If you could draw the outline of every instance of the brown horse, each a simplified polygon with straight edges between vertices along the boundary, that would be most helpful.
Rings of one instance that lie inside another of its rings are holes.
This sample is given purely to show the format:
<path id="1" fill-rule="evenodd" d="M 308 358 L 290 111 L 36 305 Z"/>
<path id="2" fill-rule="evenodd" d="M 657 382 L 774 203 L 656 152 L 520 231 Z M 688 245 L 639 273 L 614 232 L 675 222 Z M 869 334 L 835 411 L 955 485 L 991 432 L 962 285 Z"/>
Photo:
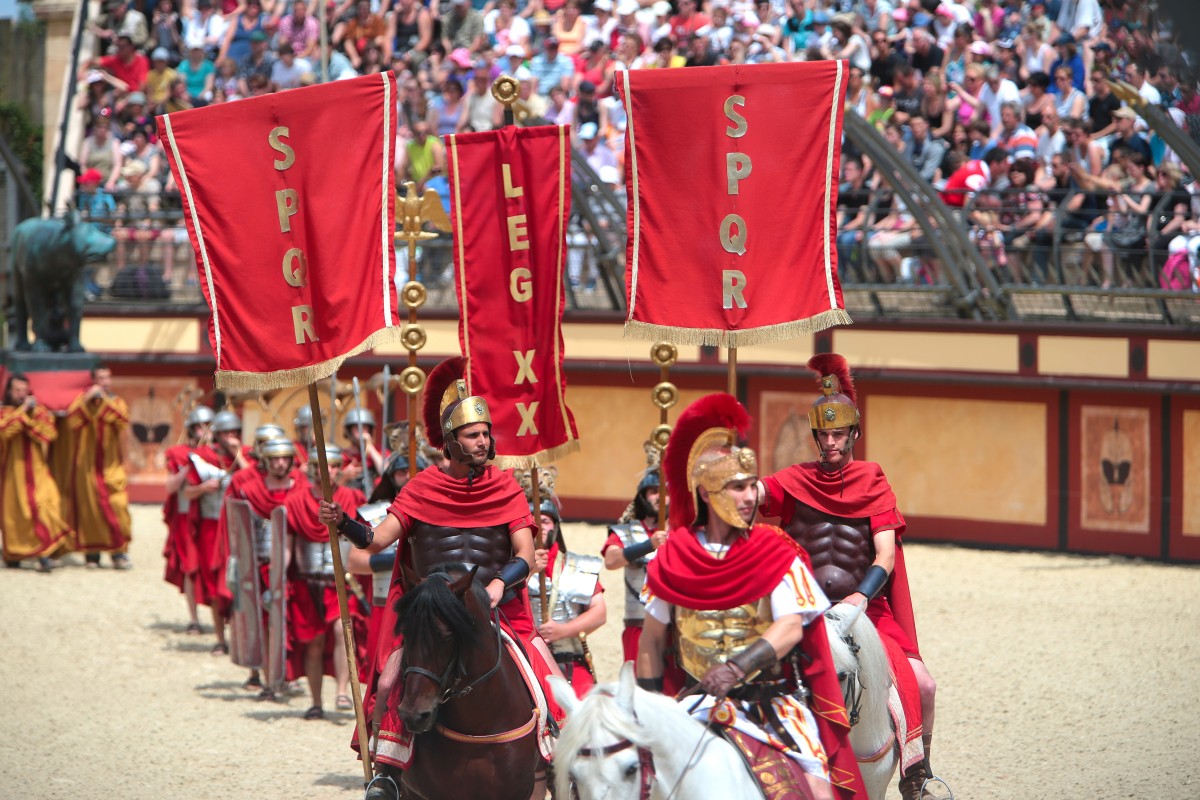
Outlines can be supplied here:
<path id="1" fill-rule="evenodd" d="M 402 771 L 381 764 L 381 775 L 393 777 L 400 785 L 402 797 L 435 800 L 468 796 L 485 800 L 528 800 L 532 795 L 541 758 L 537 742 L 537 714 L 518 667 L 501 640 L 500 629 L 485 589 L 474 580 L 477 567 L 450 565 L 439 567 L 403 596 L 398 605 L 398 629 L 404 643 L 401 661 L 403 695 L 397 711 L 407 731 L 414 735 L 412 766 Z M 368 793 L 368 797 L 388 795 Z"/>

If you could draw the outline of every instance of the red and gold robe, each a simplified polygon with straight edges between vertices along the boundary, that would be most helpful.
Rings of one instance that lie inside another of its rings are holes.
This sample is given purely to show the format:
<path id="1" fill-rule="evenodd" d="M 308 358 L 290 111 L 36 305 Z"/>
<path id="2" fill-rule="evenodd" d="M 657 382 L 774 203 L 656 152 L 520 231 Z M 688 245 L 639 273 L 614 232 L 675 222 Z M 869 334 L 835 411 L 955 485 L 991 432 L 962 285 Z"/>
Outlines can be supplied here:
<path id="1" fill-rule="evenodd" d="M 27 411 L 23 406 L 0 408 L 0 530 L 2 534 L 4 560 L 12 562 L 28 558 L 47 556 L 70 538 L 71 528 L 62 518 L 59 488 L 50 473 L 47 461 L 48 444 L 57 437 L 56 423 L 51 413 L 41 405 Z"/>
<path id="2" fill-rule="evenodd" d="M 117 396 L 104 396 L 88 401 L 82 393 L 70 404 L 65 422 L 68 439 L 64 444 L 69 450 L 62 465 L 67 472 L 65 483 L 60 483 L 64 497 L 70 499 L 65 505 L 67 521 L 75 530 L 75 549 L 84 552 L 125 552 L 131 539 L 131 520 L 128 507 L 127 480 L 123 462 L 122 436 L 129 423 L 128 404 Z"/>

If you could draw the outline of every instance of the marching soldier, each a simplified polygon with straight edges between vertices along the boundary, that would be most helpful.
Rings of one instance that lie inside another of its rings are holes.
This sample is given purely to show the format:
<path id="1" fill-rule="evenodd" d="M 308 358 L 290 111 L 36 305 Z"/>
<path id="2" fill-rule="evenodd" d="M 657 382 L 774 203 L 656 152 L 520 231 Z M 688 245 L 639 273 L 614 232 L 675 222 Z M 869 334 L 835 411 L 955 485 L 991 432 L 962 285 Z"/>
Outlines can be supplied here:
<path id="1" fill-rule="evenodd" d="M 209 605 L 213 599 L 207 592 L 213 587 L 198 582 L 200 563 L 198 544 L 198 517 L 186 492 L 188 474 L 192 468 L 191 456 L 194 452 L 202 458 L 211 452 L 213 410 L 207 406 L 197 405 L 189 412 L 185 420 L 186 443 L 171 447 L 165 452 L 166 467 L 168 474 L 163 514 L 168 530 L 164 551 L 166 561 L 164 580 L 179 588 L 185 596 L 189 618 L 187 633 L 197 635 L 202 632 L 198 617 L 198 605 Z"/>
<path id="2" fill-rule="evenodd" d="M 535 550 L 535 574 L 530 577 L 528 589 L 534 622 L 541 621 L 544 589 L 547 585 L 551 611 L 549 620 L 538 627 L 538 633 L 548 644 L 561 670 L 581 699 L 595 684 L 595 675 L 586 638 L 606 622 L 607 611 L 599 576 L 602 562 L 599 557 L 570 552 L 562 535 L 560 511 L 552 499 L 544 498 L 537 513 L 545 548 Z"/>
<path id="3" fill-rule="evenodd" d="M 750 427 L 750 417 L 732 395 L 716 394 L 697 400 L 679 417 L 665 458 L 673 532 L 648 567 L 645 591 L 647 606 L 637 665 L 638 680 L 643 689 L 663 690 L 663 656 L 672 628 L 678 639 L 681 665 L 706 695 L 690 709 L 697 718 L 720 725 L 748 759 L 753 773 L 772 797 L 833 799 L 835 785 L 847 796 L 865 792 L 848 738 L 849 727 L 822 617 L 829 603 L 810 573 L 802 550 L 778 528 L 753 523 L 757 504 L 756 456 L 735 443 Z"/>
<path id="4" fill-rule="evenodd" d="M 309 452 L 314 445 L 312 429 L 312 413 L 310 405 L 303 405 L 298 408 L 293 421 L 293 442 L 295 446 L 298 463 L 307 463 Z"/>
<path id="5" fill-rule="evenodd" d="M 810 424 L 821 460 L 793 465 L 763 480 L 763 513 L 780 517 L 786 531 L 812 555 L 815 571 L 825 593 L 835 601 L 863 605 L 880 635 L 892 639 L 907 656 L 913 675 L 895 675 L 901 697 L 910 694 L 914 679 L 920 696 L 920 709 L 905 708 L 910 724 L 909 736 L 923 735 L 923 760 L 913 763 L 922 753 L 901 760 L 910 765 L 901 778 L 900 789 L 904 798 L 918 798 L 925 780 L 932 775 L 928 760 L 933 728 L 935 684 L 920 656 L 901 542 L 906 523 L 897 508 L 897 500 L 879 464 L 854 459 L 854 444 L 861 434 L 861 419 L 847 361 L 837 354 L 822 354 L 811 359 L 807 366 L 817 374 L 822 393 L 809 411 Z"/>
<path id="6" fill-rule="evenodd" d="M 377 477 L 382 474 L 384 457 L 374 442 L 375 418 L 369 409 L 354 408 L 347 413 L 343 421 L 343 429 L 349 446 L 343 452 L 344 464 L 339 475 L 339 482 L 347 486 L 352 486 L 365 494 L 372 490 Z M 365 455 L 366 463 L 362 463 Z"/>
<path id="7" fill-rule="evenodd" d="M 226 556 L 228 552 L 227 543 L 223 541 L 223 498 L 234 469 L 245 462 L 241 442 L 242 420 L 232 411 L 224 410 L 213 416 L 211 423 L 213 442 L 210 446 L 197 446 L 189 455 L 189 464 L 182 498 L 196 509 L 189 511 L 195 515 L 196 545 L 198 565 L 196 574 L 197 596 L 209 598 L 216 641 L 211 651 L 212 655 L 227 655 L 230 651 L 224 634 L 229 607 L 229 597 L 223 586 Z"/>

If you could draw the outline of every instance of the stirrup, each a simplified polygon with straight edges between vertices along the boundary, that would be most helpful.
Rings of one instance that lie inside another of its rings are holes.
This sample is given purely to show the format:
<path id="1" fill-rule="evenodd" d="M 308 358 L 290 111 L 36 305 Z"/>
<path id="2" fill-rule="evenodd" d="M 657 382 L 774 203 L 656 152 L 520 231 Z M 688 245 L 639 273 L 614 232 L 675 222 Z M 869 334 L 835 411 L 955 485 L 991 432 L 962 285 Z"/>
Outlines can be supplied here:
<path id="1" fill-rule="evenodd" d="M 400 790 L 395 780 L 392 776 L 384 774 L 377 774 L 367 785 L 363 800 L 400 800 Z"/>
<path id="2" fill-rule="evenodd" d="M 938 800 L 954 800 L 953 791 L 947 782 L 938 776 L 934 775 L 930 772 L 929 776 L 924 780 L 919 791 L 918 798 L 924 798 L 930 784 L 941 784 L 946 790 L 946 794 L 944 798 L 939 796 Z"/>

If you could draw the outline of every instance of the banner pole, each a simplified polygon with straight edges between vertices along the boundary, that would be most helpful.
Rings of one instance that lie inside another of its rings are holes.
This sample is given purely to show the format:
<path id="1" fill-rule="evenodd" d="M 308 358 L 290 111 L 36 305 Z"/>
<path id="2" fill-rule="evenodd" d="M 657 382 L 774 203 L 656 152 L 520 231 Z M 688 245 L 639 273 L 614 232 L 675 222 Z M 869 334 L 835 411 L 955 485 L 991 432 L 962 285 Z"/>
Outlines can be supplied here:
<path id="1" fill-rule="evenodd" d="M 352 624 L 349 612 L 344 569 L 335 525 L 329 524 L 328 529 L 334 569 L 335 587 L 338 600 L 356 720 L 357 733 L 365 782 L 369 783 L 373 777 L 368 736 L 360 686 Z M 316 384 L 311 382 L 308 386 L 309 402 L 313 417 L 313 431 L 318 458 L 318 464 L 322 493 L 326 502 L 332 502 L 332 488 L 329 478 L 322 421 L 320 415 L 319 401 Z"/>
<path id="2" fill-rule="evenodd" d="M 737 347 L 730 347 L 726 349 L 728 354 L 727 363 L 728 369 L 727 380 L 727 390 L 729 394 L 735 397 L 737 396 Z"/>
<path id="3" fill-rule="evenodd" d="M 401 223 L 401 229 L 394 233 L 394 241 L 407 241 L 407 281 L 400 294 L 401 301 L 407 311 L 407 322 L 402 333 L 402 343 L 408 352 L 408 366 L 400 373 L 399 382 L 407 397 L 409 479 L 417 475 L 417 448 L 418 399 L 424 387 L 426 375 L 417 365 L 417 353 L 426 343 L 426 333 L 418 321 L 417 311 L 427 301 L 427 288 L 417 280 L 417 242 L 435 238 L 438 234 L 423 230 L 423 204 L 427 202 L 441 203 L 429 188 L 424 195 L 417 195 L 415 182 L 407 181 L 403 184 L 405 195 L 397 198 L 397 215 Z"/>
<path id="4" fill-rule="evenodd" d="M 357 443 L 360 456 L 362 470 L 360 479 L 364 494 L 370 496 L 374 488 L 374 484 L 367 456 L 366 446 L 363 442 L 361 435 L 361 423 Z M 355 408 L 361 415 L 362 407 L 360 395 L 360 386 L 358 376 L 352 378 L 353 393 Z"/>
<path id="5" fill-rule="evenodd" d="M 540 482 L 539 467 L 535 464 L 530 468 L 531 488 L 531 503 L 533 507 L 535 538 L 535 545 L 537 549 L 546 549 L 546 543 L 540 521 L 541 515 Z M 549 621 L 550 615 L 549 599 L 551 595 L 552 578 L 549 570 L 544 570 L 540 578 L 540 622 L 544 625 Z"/>
<path id="6" fill-rule="evenodd" d="M 665 528 L 667 515 L 666 490 L 666 478 L 663 466 L 663 455 L 669 441 L 671 428 L 668 423 L 669 409 L 678 402 L 678 390 L 669 380 L 669 368 L 676 362 L 678 355 L 677 348 L 671 342 L 659 341 L 652 346 L 650 355 L 652 362 L 660 367 L 660 379 L 653 391 L 652 400 L 659 409 L 659 424 L 651 434 L 651 445 L 658 450 L 659 458 L 658 468 L 659 476 L 659 498 L 657 514 L 657 531 Z"/>

